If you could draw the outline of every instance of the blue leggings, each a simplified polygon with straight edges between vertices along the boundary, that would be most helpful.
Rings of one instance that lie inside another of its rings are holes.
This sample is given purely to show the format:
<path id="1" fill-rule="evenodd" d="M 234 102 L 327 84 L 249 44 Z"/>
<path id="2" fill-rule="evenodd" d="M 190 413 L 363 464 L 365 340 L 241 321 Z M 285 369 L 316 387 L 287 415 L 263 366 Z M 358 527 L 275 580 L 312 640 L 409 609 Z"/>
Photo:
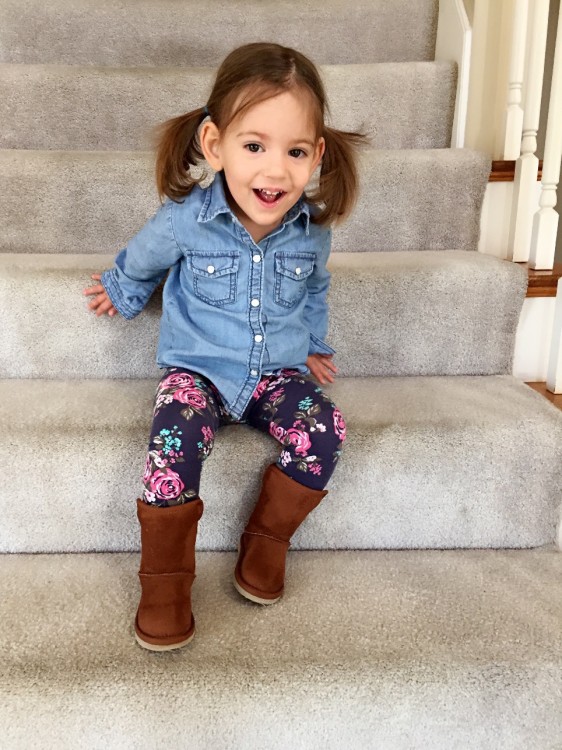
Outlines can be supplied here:
<path id="1" fill-rule="evenodd" d="M 324 489 L 334 471 L 346 434 L 346 426 L 340 411 L 310 376 L 294 370 L 284 370 L 279 374 L 264 376 L 256 387 L 251 401 L 240 420 L 234 420 L 227 411 L 217 389 L 208 379 L 197 373 L 176 367 L 167 368 L 159 383 L 154 401 L 153 423 L 143 480 L 144 487 L 141 500 L 159 506 L 180 505 L 198 497 L 203 462 L 211 452 L 217 430 L 223 425 L 245 423 L 272 436 L 282 445 L 277 464 L 282 471 L 299 483 L 314 489 Z"/>

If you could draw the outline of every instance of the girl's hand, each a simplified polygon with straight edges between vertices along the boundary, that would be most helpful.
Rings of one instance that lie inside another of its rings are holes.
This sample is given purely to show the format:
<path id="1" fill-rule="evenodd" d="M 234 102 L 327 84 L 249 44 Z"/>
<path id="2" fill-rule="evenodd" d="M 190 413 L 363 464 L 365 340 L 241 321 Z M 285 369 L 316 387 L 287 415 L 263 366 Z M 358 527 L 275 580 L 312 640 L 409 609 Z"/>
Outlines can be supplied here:
<path id="1" fill-rule="evenodd" d="M 332 360 L 333 356 L 332 354 L 322 354 L 316 353 L 308 356 L 306 363 L 312 374 L 319 382 L 320 384 L 324 384 L 327 382 L 334 382 L 334 377 L 331 373 L 337 373 L 337 369 L 331 360 Z"/>
<path id="2" fill-rule="evenodd" d="M 112 317 L 116 315 L 117 311 L 106 292 L 104 287 L 100 284 L 83 289 L 83 295 L 99 295 L 89 303 L 88 307 L 93 310 L 96 310 L 96 316 L 100 316 L 106 313 Z M 93 274 L 92 278 L 99 281 L 101 278 L 101 274 Z"/>

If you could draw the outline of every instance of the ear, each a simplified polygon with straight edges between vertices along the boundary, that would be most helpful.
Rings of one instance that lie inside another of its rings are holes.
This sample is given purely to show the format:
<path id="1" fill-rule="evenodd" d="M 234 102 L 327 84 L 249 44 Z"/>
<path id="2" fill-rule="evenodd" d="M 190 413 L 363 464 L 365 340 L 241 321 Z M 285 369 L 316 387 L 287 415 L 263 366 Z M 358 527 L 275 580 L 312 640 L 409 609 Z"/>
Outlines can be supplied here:
<path id="1" fill-rule="evenodd" d="M 325 152 L 325 146 L 326 148 L 325 140 L 322 136 L 317 144 L 315 158 L 313 164 L 313 172 L 320 162 Z"/>
<path id="2" fill-rule="evenodd" d="M 213 170 L 217 172 L 221 171 L 223 167 L 222 163 L 220 145 L 220 134 L 216 125 L 212 121 L 207 121 L 202 125 L 199 137 L 202 152 L 206 160 Z"/>

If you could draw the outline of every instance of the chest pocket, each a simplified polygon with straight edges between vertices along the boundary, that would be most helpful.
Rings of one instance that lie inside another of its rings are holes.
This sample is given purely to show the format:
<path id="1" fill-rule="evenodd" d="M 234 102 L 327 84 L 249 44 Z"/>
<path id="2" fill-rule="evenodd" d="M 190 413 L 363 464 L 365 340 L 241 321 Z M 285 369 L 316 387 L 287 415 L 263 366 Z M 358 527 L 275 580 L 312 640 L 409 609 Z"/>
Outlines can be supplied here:
<path id="1" fill-rule="evenodd" d="M 275 290 L 274 294 L 276 303 L 286 307 L 293 307 L 302 299 L 306 291 L 306 280 L 312 273 L 314 269 L 315 253 L 309 253 L 277 253 L 275 259 Z"/>
<path id="2" fill-rule="evenodd" d="M 237 282 L 239 263 L 239 253 L 235 251 L 227 252 L 204 252 L 190 255 L 190 263 L 193 280 L 194 293 L 200 299 L 213 306 L 222 306 L 236 301 Z"/>

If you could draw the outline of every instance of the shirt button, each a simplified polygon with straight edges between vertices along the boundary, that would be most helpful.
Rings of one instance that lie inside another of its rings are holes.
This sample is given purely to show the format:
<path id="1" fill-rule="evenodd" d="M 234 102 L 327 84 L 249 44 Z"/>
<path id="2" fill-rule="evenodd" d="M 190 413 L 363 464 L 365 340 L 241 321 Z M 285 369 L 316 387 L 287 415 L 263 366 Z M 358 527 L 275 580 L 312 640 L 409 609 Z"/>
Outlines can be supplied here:
<path id="1" fill-rule="evenodd" d="M 253 368 L 250 372 L 250 374 L 254 377 L 258 376 L 258 371 L 254 369 Z"/>
<path id="2" fill-rule="evenodd" d="M 258 299 L 253 299 L 251 300 L 251 304 L 254 308 L 255 307 L 259 306 L 260 303 Z"/>
<path id="3" fill-rule="evenodd" d="M 301 273 L 301 269 L 302 268 L 298 267 L 295 270 L 295 272 L 298 276 Z"/>
<path id="4" fill-rule="evenodd" d="M 261 257 L 259 254 L 255 254 L 254 256 L 253 254 L 253 260 L 255 263 L 259 263 L 261 261 Z"/>
<path id="5" fill-rule="evenodd" d="M 254 338 L 255 342 L 259 343 L 263 340 L 263 336 L 259 334 L 256 334 Z"/>
<path id="6" fill-rule="evenodd" d="M 207 272 L 211 274 L 214 273 L 215 269 L 216 268 L 212 265 L 209 265 L 207 268 Z"/>

